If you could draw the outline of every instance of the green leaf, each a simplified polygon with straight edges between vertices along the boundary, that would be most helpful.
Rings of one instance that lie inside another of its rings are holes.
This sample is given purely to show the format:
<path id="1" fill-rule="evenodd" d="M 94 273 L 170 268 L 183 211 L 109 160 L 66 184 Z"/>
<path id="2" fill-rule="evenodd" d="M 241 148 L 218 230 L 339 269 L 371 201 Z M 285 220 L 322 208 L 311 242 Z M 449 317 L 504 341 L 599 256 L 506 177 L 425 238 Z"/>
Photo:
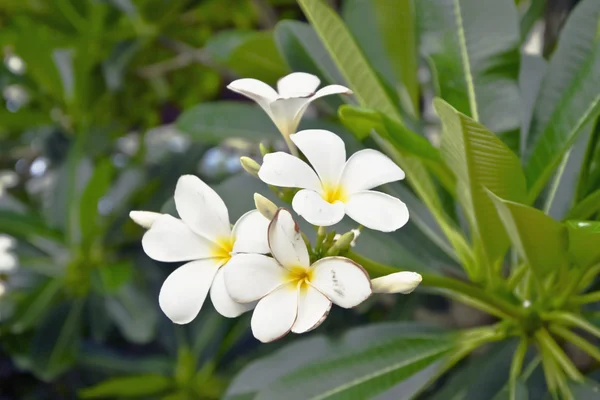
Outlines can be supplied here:
<path id="1" fill-rule="evenodd" d="M 60 231 L 58 231 L 46 225 L 44 221 L 37 216 L 29 214 L 23 214 L 5 210 L 0 210 L 0 231 L 15 237 L 24 239 L 35 242 L 35 238 L 41 238 L 54 240 L 59 242 L 63 240 L 63 236 Z"/>
<path id="2" fill-rule="evenodd" d="M 584 220 L 589 218 L 593 215 L 600 211 L 600 188 L 590 194 L 581 201 L 575 205 L 567 215 L 565 219 L 573 219 Z"/>
<path id="3" fill-rule="evenodd" d="M 418 115 L 419 111 L 420 91 L 418 76 L 418 58 L 415 13 L 415 7 L 412 0 L 374 0 L 374 10 L 385 48 L 390 63 L 400 85 L 401 97 L 407 97 L 414 115 Z"/>
<path id="4" fill-rule="evenodd" d="M 483 126 L 467 116 L 457 111 L 441 99 L 435 99 L 434 105 L 442 122 L 443 130 L 441 149 L 442 155 L 447 165 L 451 166 L 457 178 L 457 194 L 474 234 L 476 244 L 482 246 L 486 254 L 488 264 L 491 265 L 500 259 L 508 248 L 509 240 L 501 224 L 492 202 L 486 193 L 486 189 L 506 199 L 516 201 L 525 201 L 525 181 L 519 160 L 501 140 Z"/>
<path id="5" fill-rule="evenodd" d="M 393 100 L 382 85 L 342 20 L 323 0 L 299 0 L 300 5 L 308 19 L 311 23 L 339 69 L 362 106 L 374 109 L 396 119 L 401 119 L 398 110 Z"/>
<path id="6" fill-rule="evenodd" d="M 174 387 L 172 378 L 156 374 L 145 374 L 123 377 L 111 378 L 106 380 L 91 387 L 79 391 L 79 396 L 83 399 L 109 398 L 138 397 L 142 397 L 146 398 L 150 396 L 158 395 Z"/>
<path id="7" fill-rule="evenodd" d="M 11 332 L 18 334 L 30 329 L 41 321 L 48 310 L 53 305 L 55 300 L 60 292 L 63 284 L 60 279 L 50 279 L 28 293 L 26 297 L 18 304 L 16 314 L 16 319 L 12 321 L 10 326 Z"/>
<path id="8" fill-rule="evenodd" d="M 586 379 L 583 383 L 579 383 L 573 382 L 569 383 L 570 388 L 573 395 L 574 399 L 579 400 L 594 400 L 598 398 L 600 391 L 600 383 L 594 380 L 590 379 Z"/>
<path id="9" fill-rule="evenodd" d="M 105 303 L 107 312 L 123 336 L 131 342 L 141 344 L 150 342 L 154 337 L 158 320 L 156 308 L 144 292 L 132 284 L 121 287 L 114 295 L 106 297 Z"/>
<path id="10" fill-rule="evenodd" d="M 521 58 L 521 68 L 519 74 L 519 88 L 521 93 L 522 103 L 522 113 L 520 145 L 521 152 L 525 151 L 529 128 L 534 111 L 537 97 L 540 90 L 543 78 L 547 68 L 547 62 L 543 57 L 526 54 L 523 54 Z"/>
<path id="11" fill-rule="evenodd" d="M 586 268 L 600 261 L 600 246 L 597 245 L 600 243 L 600 222 L 590 221 L 566 221 L 565 224 L 567 229 L 569 241 L 569 246 L 568 251 L 573 260 L 578 266 Z"/>
<path id="12" fill-rule="evenodd" d="M 100 216 L 98 208 L 100 199 L 107 193 L 110 187 L 115 169 L 111 159 L 105 159 L 100 162 L 95 169 L 84 190 L 81 196 L 79 207 L 79 219 L 81 235 L 84 241 L 92 239 L 95 234 L 97 234 L 100 227 Z"/>
<path id="13" fill-rule="evenodd" d="M 512 243 L 522 258 L 526 261 L 540 281 L 550 273 L 558 271 L 568 265 L 567 250 L 567 235 L 566 228 L 561 224 L 537 209 L 521 204 L 503 199 L 493 194 L 489 193 Z"/>
<path id="14" fill-rule="evenodd" d="M 223 65 L 232 70 L 239 76 L 257 79 L 273 85 L 281 77 L 289 72 L 277 49 L 272 32 L 259 32 L 232 30 L 230 31 L 222 31 L 211 37 L 204 48 L 211 60 Z"/>
<path id="15" fill-rule="evenodd" d="M 143 44 L 141 40 L 125 40 L 116 44 L 109 55 L 102 63 L 102 71 L 107 88 L 111 91 L 115 92 L 121 90 L 123 86 L 127 70 L 133 58 L 142 48 Z"/>
<path id="16" fill-rule="evenodd" d="M 584 126 L 600 113 L 600 76 L 597 72 L 600 68 L 600 3 L 594 0 L 581 1 L 568 18 L 558 43 L 557 48 L 550 61 L 548 70 L 543 81 L 527 141 L 525 172 L 528 180 L 530 199 L 535 199 L 541 191 L 565 153 L 571 146 Z"/>
<path id="17" fill-rule="evenodd" d="M 437 90 L 437 94 L 460 112 L 471 117 L 496 133 L 510 132 L 513 137 L 519 128 L 521 111 L 517 79 L 519 71 L 519 48 L 520 42 L 518 20 L 518 12 L 512 0 L 454 0 L 441 2 L 437 0 L 419 0 L 415 2 L 419 31 L 421 53 L 429 60 Z"/>

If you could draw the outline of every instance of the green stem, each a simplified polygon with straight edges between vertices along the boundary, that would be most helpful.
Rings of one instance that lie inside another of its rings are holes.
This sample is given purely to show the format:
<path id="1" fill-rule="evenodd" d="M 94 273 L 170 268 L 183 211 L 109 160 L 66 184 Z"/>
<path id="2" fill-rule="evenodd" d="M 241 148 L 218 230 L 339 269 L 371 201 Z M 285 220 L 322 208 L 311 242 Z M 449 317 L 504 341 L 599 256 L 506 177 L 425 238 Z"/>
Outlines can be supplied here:
<path id="1" fill-rule="evenodd" d="M 552 332 L 575 345 L 584 351 L 597 360 L 600 361 L 600 351 L 597 347 L 593 345 L 583 338 L 566 328 L 562 326 L 558 325 L 551 325 L 549 328 L 551 332 Z"/>
<path id="2" fill-rule="evenodd" d="M 574 305 L 581 305 L 600 301 L 600 291 L 596 291 L 598 292 L 594 292 L 579 296 L 576 297 L 571 300 Z"/>
<path id="3" fill-rule="evenodd" d="M 524 359 L 528 349 L 528 342 L 527 338 L 522 338 L 514 354 L 510 369 L 509 382 L 509 390 L 510 400 L 515 400 L 516 387 L 516 383 L 521 373 L 522 368 Z"/>
<path id="4" fill-rule="evenodd" d="M 535 333 L 535 336 L 540 346 L 545 347 L 548 352 L 558 364 L 562 368 L 569 378 L 578 382 L 582 382 L 584 378 L 572 362 L 548 332 L 547 330 L 542 328 Z"/>
<path id="5" fill-rule="evenodd" d="M 528 266 L 525 264 L 520 264 L 514 271 L 509 278 L 507 282 L 508 287 L 511 292 L 514 291 L 517 286 L 522 280 L 528 270 Z"/>
<path id="6" fill-rule="evenodd" d="M 444 289 L 451 292 L 448 294 L 460 301 L 482 310 L 503 319 L 520 319 L 523 315 L 523 311 L 518 307 L 506 301 L 491 294 L 480 288 L 468 283 L 455 279 L 438 275 L 430 274 L 423 274 L 423 281 L 420 286 L 432 287 L 438 289 Z M 396 268 L 376 262 L 354 252 L 349 252 L 347 256 L 364 267 L 372 278 L 378 277 L 397 272 L 401 269 Z"/>
<path id="7" fill-rule="evenodd" d="M 595 326 L 579 316 L 568 312 L 555 311 L 551 312 L 542 314 L 542 319 L 549 321 L 555 321 L 567 326 L 576 326 L 599 338 L 600 338 L 600 329 Z"/>

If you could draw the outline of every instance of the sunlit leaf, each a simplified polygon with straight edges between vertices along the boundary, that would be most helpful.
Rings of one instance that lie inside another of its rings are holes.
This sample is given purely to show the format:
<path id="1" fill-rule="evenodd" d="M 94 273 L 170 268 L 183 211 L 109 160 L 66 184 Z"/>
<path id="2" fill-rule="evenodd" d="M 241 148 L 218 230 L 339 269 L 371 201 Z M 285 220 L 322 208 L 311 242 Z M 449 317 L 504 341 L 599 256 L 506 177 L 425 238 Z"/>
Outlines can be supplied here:
<path id="1" fill-rule="evenodd" d="M 82 390 L 79 393 L 80 398 L 85 399 L 108 398 L 145 398 L 163 393 L 174 386 L 172 378 L 155 374 L 147 374 L 143 375 L 139 375 L 111 378 L 92 386 Z"/>

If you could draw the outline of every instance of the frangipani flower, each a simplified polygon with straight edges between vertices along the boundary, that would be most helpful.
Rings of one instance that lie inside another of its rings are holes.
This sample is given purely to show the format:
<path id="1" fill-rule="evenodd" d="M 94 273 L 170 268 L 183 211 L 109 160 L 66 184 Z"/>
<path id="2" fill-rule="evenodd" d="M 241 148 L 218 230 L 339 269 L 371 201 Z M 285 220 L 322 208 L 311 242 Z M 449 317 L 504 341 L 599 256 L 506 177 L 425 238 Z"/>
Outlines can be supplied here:
<path id="1" fill-rule="evenodd" d="M 277 83 L 277 91 L 263 82 L 255 79 L 246 78 L 233 81 L 227 87 L 231 90 L 241 94 L 255 101 L 267 113 L 284 137 L 292 153 L 296 154 L 296 150 L 293 144 L 289 140 L 289 135 L 295 132 L 304 113 L 311 102 L 324 96 L 336 94 L 351 94 L 352 90 L 340 85 L 329 85 L 317 90 L 321 80 L 317 77 L 308 73 L 294 72 L 280 79 Z"/>
<path id="2" fill-rule="evenodd" d="M 188 261 L 169 275 L 163 284 L 159 296 L 159 304 L 164 313 L 175 323 L 184 324 L 191 322 L 198 314 L 209 291 L 215 309 L 223 316 L 233 318 L 253 308 L 254 304 L 239 304 L 232 300 L 225 287 L 224 272 L 229 267 L 229 263 L 239 257 L 241 253 L 268 253 L 267 232 L 269 221 L 256 210 L 244 214 L 231 229 L 227 208 L 223 201 L 215 191 L 197 177 L 190 175 L 185 175 L 179 178 L 175 191 L 174 200 L 180 219 L 167 215 L 143 214 L 133 213 L 132 218 L 137 222 L 150 227 L 143 237 L 142 244 L 146 254 L 157 261 L 170 262 Z"/>
<path id="3" fill-rule="evenodd" d="M 7 235 L 0 235 L 0 274 L 4 274 L 9 273 L 13 271 L 17 268 L 18 264 L 18 260 L 16 255 L 11 250 L 15 247 L 15 239 Z"/>
<path id="4" fill-rule="evenodd" d="M 328 130 L 305 130 L 289 136 L 307 158 L 313 168 L 300 159 L 289 154 L 281 152 L 266 154 L 258 174 L 260 179 L 267 184 L 281 187 L 302 188 L 294 196 L 292 204 L 293 209 L 310 223 L 319 226 L 331 226 L 341 221 L 345 214 L 360 224 L 368 228 L 385 232 L 397 230 L 408 222 L 409 214 L 406 205 L 398 199 L 380 192 L 368 190 L 383 184 L 403 179 L 405 175 L 402 169 L 382 153 L 371 149 L 366 149 L 356 152 L 346 161 L 345 145 L 341 138 Z"/>
<path id="5" fill-rule="evenodd" d="M 290 330 L 295 333 L 303 333 L 318 327 L 326 317 L 333 303 L 344 308 L 351 308 L 361 303 L 371 295 L 371 285 L 368 275 L 361 266 L 349 259 L 342 257 L 329 257 L 321 259 L 310 265 L 308 251 L 297 225 L 288 211 L 280 208 L 269 226 L 268 233 L 269 245 L 273 258 L 258 254 L 241 254 L 231 259 L 225 272 L 226 285 L 231 297 L 237 301 L 247 303 L 259 300 L 252 316 L 251 325 L 254 336 L 262 342 L 270 342 L 287 334 Z"/>
<path id="6" fill-rule="evenodd" d="M 12 171 L 8 170 L 4 170 L 6 171 L 0 171 L 0 196 L 1 198 L 4 194 L 6 188 L 14 187 L 18 182 L 18 177 L 16 173 Z"/>
<path id="7" fill-rule="evenodd" d="M 394 273 L 371 280 L 372 288 L 373 293 L 398 293 L 407 294 L 412 293 L 421 282 L 422 280 L 422 276 L 416 272 L 404 271 Z"/>

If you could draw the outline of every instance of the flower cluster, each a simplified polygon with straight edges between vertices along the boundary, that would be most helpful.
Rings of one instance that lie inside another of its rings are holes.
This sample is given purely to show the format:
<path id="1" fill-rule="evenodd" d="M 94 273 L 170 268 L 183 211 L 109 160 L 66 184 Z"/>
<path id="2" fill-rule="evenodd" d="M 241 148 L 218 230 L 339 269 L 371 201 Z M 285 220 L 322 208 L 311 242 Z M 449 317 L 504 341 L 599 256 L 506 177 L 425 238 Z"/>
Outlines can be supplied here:
<path id="1" fill-rule="evenodd" d="M 398 199 L 372 189 L 382 184 L 403 179 L 405 174 L 394 162 L 380 152 L 369 149 L 359 151 L 347 159 L 344 141 L 334 133 L 323 130 L 306 130 L 295 133 L 302 115 L 311 101 L 329 94 L 351 93 L 350 89 L 337 85 L 328 86 L 314 92 L 320 83 L 317 77 L 304 73 L 293 73 L 279 80 L 277 91 L 262 82 L 252 79 L 241 79 L 233 82 L 227 87 L 254 100 L 267 112 L 286 140 L 292 154 L 277 152 L 264 155 L 262 167 L 257 165 L 254 175 L 278 191 L 298 190 L 291 201 L 293 210 L 319 230 L 314 248 L 301 232 L 290 211 L 280 208 L 262 196 L 255 194 L 256 210 L 248 211 L 231 227 L 226 205 L 216 192 L 197 177 L 190 175 L 181 176 L 176 186 L 174 200 L 179 217 L 144 211 L 132 211 L 130 217 L 147 230 L 142 239 L 143 250 L 154 260 L 166 262 L 187 262 L 169 275 L 160 290 L 159 306 L 174 323 L 187 324 L 196 317 L 209 293 L 215 309 L 225 317 L 234 318 L 254 308 L 251 323 L 253 335 L 262 342 L 274 341 L 290 332 L 302 333 L 312 330 L 323 322 L 333 304 L 345 308 L 355 307 L 375 293 L 411 293 L 418 285 L 422 278 L 418 273 L 404 271 L 371 280 L 368 273 L 358 263 L 344 256 L 355 242 L 362 227 L 387 232 L 395 231 L 408 222 L 409 214 L 405 204 Z M 336 235 L 325 228 L 339 223 L 346 214 L 360 226 L 342 235 Z M 298 150 L 308 162 L 301 160 Z"/>

